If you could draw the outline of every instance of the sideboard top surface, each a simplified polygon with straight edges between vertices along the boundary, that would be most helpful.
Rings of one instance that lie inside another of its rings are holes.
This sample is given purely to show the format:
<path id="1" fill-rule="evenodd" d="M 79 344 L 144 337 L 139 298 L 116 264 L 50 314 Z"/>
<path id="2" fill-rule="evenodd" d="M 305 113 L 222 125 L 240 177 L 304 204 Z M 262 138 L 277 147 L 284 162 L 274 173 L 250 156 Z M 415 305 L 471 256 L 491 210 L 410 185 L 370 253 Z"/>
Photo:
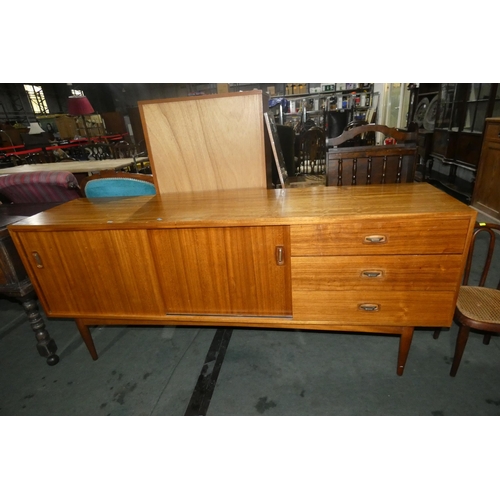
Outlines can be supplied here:
<path id="1" fill-rule="evenodd" d="M 11 231 L 31 230 L 35 227 L 42 230 L 61 229 L 99 229 L 151 227 L 161 228 L 268 225 L 289 224 L 312 224 L 333 222 L 347 219 L 352 220 L 393 216 L 398 218 L 411 217 L 440 218 L 444 214 L 450 217 L 469 217 L 476 212 L 464 204 L 436 188 L 425 183 L 362 186 L 330 187 L 323 186 L 300 189 L 249 189 L 212 192 L 178 193 L 163 195 L 126 198 L 113 198 L 77 199 L 23 220 L 10 226 Z"/>

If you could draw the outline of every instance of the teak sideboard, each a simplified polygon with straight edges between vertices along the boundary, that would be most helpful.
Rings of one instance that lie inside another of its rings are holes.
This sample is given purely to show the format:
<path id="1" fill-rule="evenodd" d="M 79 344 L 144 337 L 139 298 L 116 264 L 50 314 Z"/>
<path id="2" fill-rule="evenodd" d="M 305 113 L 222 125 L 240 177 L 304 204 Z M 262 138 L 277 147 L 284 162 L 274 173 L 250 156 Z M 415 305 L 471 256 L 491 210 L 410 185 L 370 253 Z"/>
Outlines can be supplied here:
<path id="1" fill-rule="evenodd" d="M 10 233 L 48 317 L 74 318 L 93 359 L 98 359 L 88 326 L 111 324 L 149 324 L 254 327 L 383 333 L 401 335 L 396 373 L 402 375 L 415 327 L 450 327 L 476 211 L 427 184 L 380 185 L 277 190 L 255 189 L 108 199 L 77 199 L 9 226 Z"/>

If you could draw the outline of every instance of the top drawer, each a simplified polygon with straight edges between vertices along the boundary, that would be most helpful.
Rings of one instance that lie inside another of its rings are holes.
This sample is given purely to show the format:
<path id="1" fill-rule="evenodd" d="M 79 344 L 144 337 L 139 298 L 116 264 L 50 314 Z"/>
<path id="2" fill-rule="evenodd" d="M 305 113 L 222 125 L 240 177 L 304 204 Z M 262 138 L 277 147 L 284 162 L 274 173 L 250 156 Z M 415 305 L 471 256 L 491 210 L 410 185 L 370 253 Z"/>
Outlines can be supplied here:
<path id="1" fill-rule="evenodd" d="M 465 245 L 469 224 L 469 218 L 462 219 L 410 220 L 397 220 L 377 219 L 357 221 L 347 221 L 333 224 L 299 225 L 291 227 L 291 256 L 344 255 L 419 254 L 460 254 L 464 252 Z"/>

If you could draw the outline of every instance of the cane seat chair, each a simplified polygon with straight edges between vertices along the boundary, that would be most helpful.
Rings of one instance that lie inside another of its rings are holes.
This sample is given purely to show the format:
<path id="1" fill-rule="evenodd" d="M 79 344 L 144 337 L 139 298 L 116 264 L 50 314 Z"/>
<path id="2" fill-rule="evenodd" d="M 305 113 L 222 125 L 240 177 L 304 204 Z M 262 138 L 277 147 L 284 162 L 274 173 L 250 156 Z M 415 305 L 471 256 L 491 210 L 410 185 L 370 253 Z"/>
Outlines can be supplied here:
<path id="1" fill-rule="evenodd" d="M 466 346 L 471 329 L 480 331 L 484 334 L 483 344 L 489 344 L 492 333 L 500 333 L 500 281 L 496 285 L 491 281 L 494 279 L 490 272 L 500 260 L 495 258 L 495 248 L 500 229 L 500 225 L 491 223 L 477 223 L 474 231 L 469 250 L 462 285 L 459 291 L 454 318 L 459 327 L 455 350 L 450 375 L 455 376 L 457 372 Z M 434 338 L 438 338 L 441 329 L 437 329 L 434 334 Z M 483 261 L 479 253 L 485 253 Z M 471 284 L 472 281 L 477 282 L 475 286 Z"/>

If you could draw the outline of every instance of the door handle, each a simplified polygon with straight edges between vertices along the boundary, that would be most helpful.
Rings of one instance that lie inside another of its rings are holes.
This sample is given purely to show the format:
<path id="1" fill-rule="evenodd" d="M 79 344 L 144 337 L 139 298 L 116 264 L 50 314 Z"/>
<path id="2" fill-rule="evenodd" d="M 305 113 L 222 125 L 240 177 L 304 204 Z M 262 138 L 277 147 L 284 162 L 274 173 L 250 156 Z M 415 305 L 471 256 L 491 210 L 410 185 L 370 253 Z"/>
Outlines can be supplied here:
<path id="1" fill-rule="evenodd" d="M 282 266 L 285 264 L 285 260 L 284 247 L 282 246 L 276 246 L 275 255 L 276 259 L 276 263 L 278 266 Z"/>
<path id="2" fill-rule="evenodd" d="M 34 257 L 35 263 L 37 268 L 42 268 L 44 267 L 40 256 L 38 252 L 34 251 L 36 252 L 32 252 L 32 256 Z"/>

